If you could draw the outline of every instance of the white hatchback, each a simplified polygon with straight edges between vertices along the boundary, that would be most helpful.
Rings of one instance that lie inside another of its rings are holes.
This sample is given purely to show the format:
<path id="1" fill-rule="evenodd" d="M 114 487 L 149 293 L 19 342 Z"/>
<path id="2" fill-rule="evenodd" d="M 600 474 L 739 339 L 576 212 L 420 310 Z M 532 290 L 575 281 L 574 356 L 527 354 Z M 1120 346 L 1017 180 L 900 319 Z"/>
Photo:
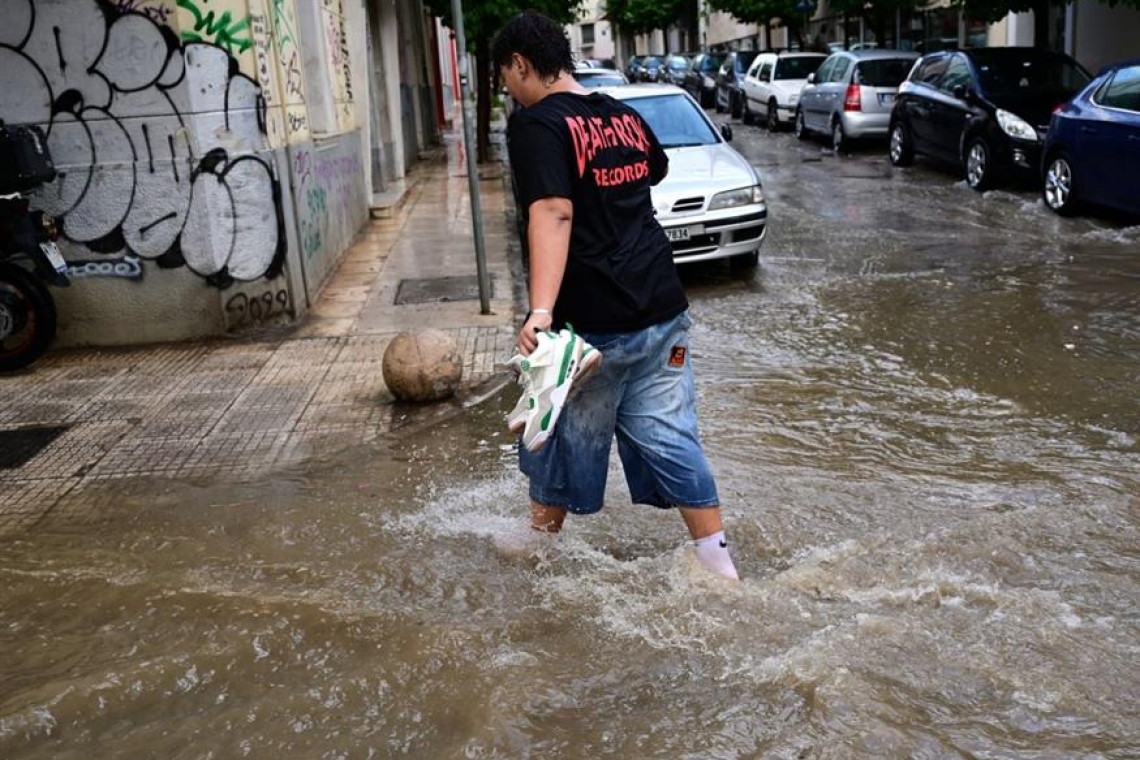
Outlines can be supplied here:
<path id="1" fill-rule="evenodd" d="M 731 128 L 725 125 L 719 130 L 688 93 L 672 85 L 633 85 L 598 90 L 626 103 L 639 112 L 654 132 L 669 158 L 668 175 L 650 191 L 657 218 L 671 241 L 676 263 L 684 263 L 727 258 L 732 264 L 749 267 L 757 265 L 759 249 L 766 233 L 767 209 L 758 170 L 727 143 L 731 138 Z"/>
<path id="2" fill-rule="evenodd" d="M 827 56 L 819 53 L 762 53 L 755 59 L 747 72 L 742 86 L 744 94 L 743 120 L 748 125 L 760 118 L 770 131 L 776 131 L 784 124 L 792 124 L 801 91 L 809 74 L 814 73 Z"/>

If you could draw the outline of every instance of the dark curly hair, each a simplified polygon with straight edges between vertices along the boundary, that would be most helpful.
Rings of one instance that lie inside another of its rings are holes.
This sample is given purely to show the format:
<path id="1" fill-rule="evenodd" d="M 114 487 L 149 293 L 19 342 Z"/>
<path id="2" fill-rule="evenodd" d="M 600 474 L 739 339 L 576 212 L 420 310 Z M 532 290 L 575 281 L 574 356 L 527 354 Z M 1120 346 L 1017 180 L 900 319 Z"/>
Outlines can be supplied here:
<path id="1" fill-rule="evenodd" d="M 564 71 L 573 71 L 574 65 L 569 42 L 563 27 L 551 19 L 533 10 L 528 10 L 511 19 L 500 31 L 492 44 L 491 53 L 497 68 L 509 65 L 513 54 L 517 53 L 527 59 L 542 78 L 554 78 Z"/>

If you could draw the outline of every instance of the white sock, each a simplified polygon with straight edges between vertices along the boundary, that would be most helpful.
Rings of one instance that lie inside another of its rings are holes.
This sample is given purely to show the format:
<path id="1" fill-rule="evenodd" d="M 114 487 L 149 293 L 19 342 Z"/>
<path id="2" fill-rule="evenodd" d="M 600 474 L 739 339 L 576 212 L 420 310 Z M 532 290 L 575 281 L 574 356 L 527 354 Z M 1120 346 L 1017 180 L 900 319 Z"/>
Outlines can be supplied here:
<path id="1" fill-rule="evenodd" d="M 737 581 L 739 577 L 729 553 L 724 531 L 720 531 L 714 534 L 695 540 L 693 544 L 698 561 L 704 566 L 713 572 Z"/>

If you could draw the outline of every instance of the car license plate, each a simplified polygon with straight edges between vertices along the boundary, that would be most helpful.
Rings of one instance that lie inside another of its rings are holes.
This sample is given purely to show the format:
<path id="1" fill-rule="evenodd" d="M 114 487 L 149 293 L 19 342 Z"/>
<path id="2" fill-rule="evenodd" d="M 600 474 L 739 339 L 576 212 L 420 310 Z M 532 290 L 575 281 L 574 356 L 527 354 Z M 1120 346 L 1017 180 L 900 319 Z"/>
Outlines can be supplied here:
<path id="1" fill-rule="evenodd" d="M 895 93 L 878 93 L 878 101 L 880 105 L 892 105 L 896 97 Z"/>
<path id="2" fill-rule="evenodd" d="M 64 273 L 68 267 L 67 263 L 61 254 L 56 243 L 49 241 L 40 243 L 40 249 L 56 271 L 60 273 Z"/>
<path id="3" fill-rule="evenodd" d="M 672 242 L 679 242 L 689 240 L 690 236 L 690 227 L 675 227 L 673 228 L 665 228 L 665 232 L 668 238 Z"/>

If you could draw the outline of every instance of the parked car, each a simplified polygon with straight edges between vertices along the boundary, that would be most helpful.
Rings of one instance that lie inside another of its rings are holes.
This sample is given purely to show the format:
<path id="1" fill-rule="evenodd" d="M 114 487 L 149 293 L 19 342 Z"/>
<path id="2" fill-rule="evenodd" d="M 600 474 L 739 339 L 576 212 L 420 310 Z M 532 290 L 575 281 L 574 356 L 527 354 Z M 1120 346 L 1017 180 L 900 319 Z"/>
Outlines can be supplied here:
<path id="1" fill-rule="evenodd" d="M 742 87 L 745 73 L 754 59 L 758 55 L 758 51 L 733 51 L 728 54 L 718 71 L 716 93 L 714 103 L 715 108 L 718 113 L 728 111 L 732 117 L 739 118 L 742 114 L 744 98 Z"/>
<path id="2" fill-rule="evenodd" d="M 822 63 L 814 74 L 810 74 L 801 92 L 795 118 L 795 133 L 801 139 L 807 139 L 811 132 L 830 135 L 832 147 L 837 151 L 846 150 L 852 140 L 888 136 L 891 111 L 900 85 L 918 57 L 917 53 L 892 50 L 859 50 L 833 53 Z"/>
<path id="3" fill-rule="evenodd" d="M 1043 199 L 1049 208 L 1061 215 L 1074 214 L 1083 203 L 1100 205 L 1140 216 L 1140 59 L 1133 59 L 1105 69 L 1081 92 L 1053 114 L 1043 148 Z"/>
<path id="4" fill-rule="evenodd" d="M 777 131 L 782 123 L 792 124 L 800 94 L 808 76 L 816 71 L 827 56 L 820 53 L 785 53 L 762 53 L 756 57 L 747 72 L 742 86 L 744 95 L 742 118 L 746 124 L 752 123 L 757 116 L 763 118 L 766 126 L 772 131 Z"/>
<path id="5" fill-rule="evenodd" d="M 624 72 L 627 78 L 631 82 L 635 82 L 640 81 L 643 65 L 642 61 L 644 56 L 634 56 L 630 58 L 627 63 Z"/>
<path id="6" fill-rule="evenodd" d="M 757 265 L 759 249 L 766 233 L 767 209 L 758 171 L 727 142 L 731 139 L 731 128 L 726 124 L 719 130 L 691 96 L 671 85 L 645 85 L 608 89 L 603 91 L 635 108 L 650 126 L 669 158 L 669 174 L 650 191 L 657 216 L 672 244 L 676 263 L 684 263 L 725 258 L 735 265 L 749 267 Z"/>
<path id="7" fill-rule="evenodd" d="M 663 62 L 663 56 L 650 55 L 643 58 L 641 64 L 641 69 L 638 81 L 647 82 L 656 82 L 661 81 L 664 67 Z"/>
<path id="8" fill-rule="evenodd" d="M 674 54 L 666 57 L 663 70 L 662 81 L 679 86 L 683 85 L 685 77 L 690 65 L 690 59 L 684 55 Z"/>
<path id="9" fill-rule="evenodd" d="M 623 73 L 612 69 L 596 68 L 578 68 L 573 73 L 574 78 L 584 87 L 591 89 L 602 87 L 628 85 L 629 81 Z"/>
<path id="10" fill-rule="evenodd" d="M 686 73 L 682 87 L 705 108 L 713 107 L 715 99 L 717 73 L 727 54 L 719 52 L 702 52 L 693 57 L 689 68 Z"/>
<path id="11" fill-rule="evenodd" d="M 964 167 L 967 185 L 979 191 L 991 188 L 1016 171 L 1033 176 L 1039 171 L 1041 147 L 1053 110 L 1079 92 L 1090 80 L 1088 73 L 1070 56 L 1040 49 L 1016 48 L 986 48 L 932 53 L 922 58 L 901 87 L 891 116 L 889 157 L 894 166 L 908 166 L 917 153 L 952 162 Z"/>

